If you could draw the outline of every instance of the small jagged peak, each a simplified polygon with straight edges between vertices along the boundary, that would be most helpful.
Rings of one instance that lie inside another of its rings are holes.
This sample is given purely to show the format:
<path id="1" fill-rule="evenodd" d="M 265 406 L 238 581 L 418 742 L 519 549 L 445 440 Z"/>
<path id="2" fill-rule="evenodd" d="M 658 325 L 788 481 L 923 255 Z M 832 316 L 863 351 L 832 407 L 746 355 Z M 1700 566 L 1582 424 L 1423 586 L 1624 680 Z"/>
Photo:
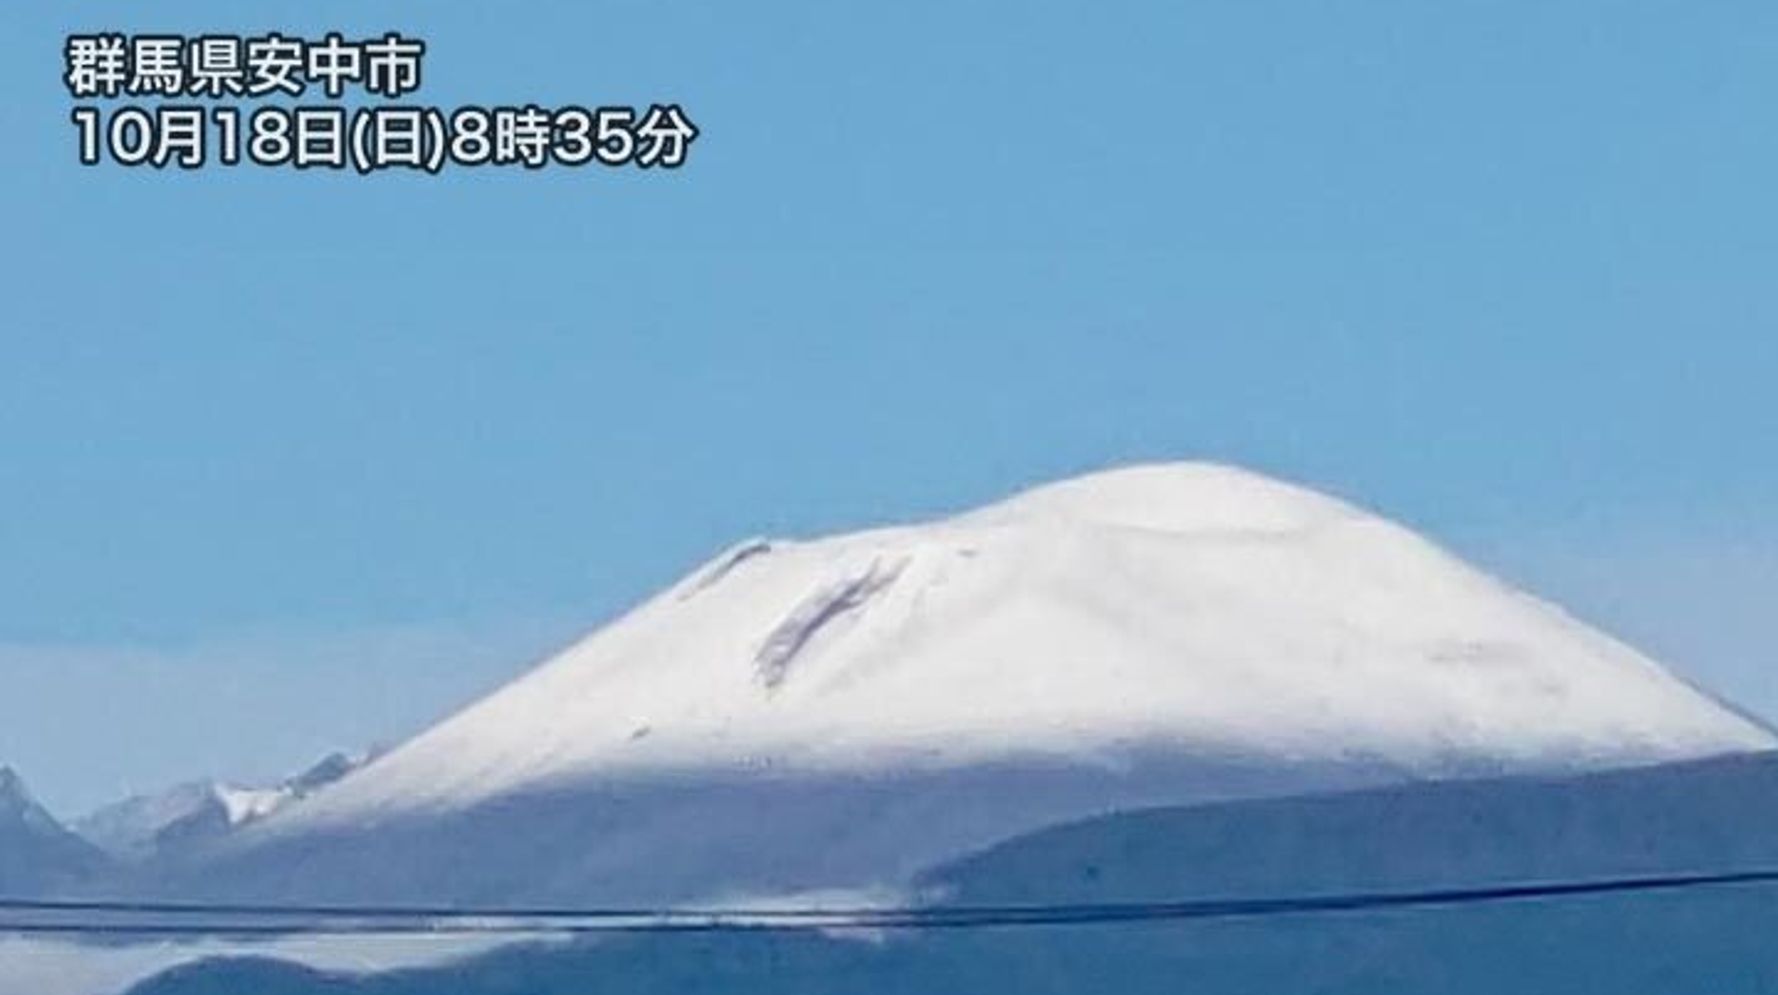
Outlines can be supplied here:
<path id="1" fill-rule="evenodd" d="M 33 802 L 32 797 L 23 779 L 14 768 L 8 765 L 0 765 L 0 800 L 7 799 L 15 799 L 25 802 Z"/>
<path id="2" fill-rule="evenodd" d="M 52 815 L 39 803 L 17 771 L 9 766 L 0 766 L 0 818 L 10 821 L 22 821 L 27 827 L 40 831 L 57 831 L 61 828 Z"/>
<path id="3" fill-rule="evenodd" d="M 372 757 L 370 752 L 351 752 L 337 750 L 330 753 L 301 773 L 286 780 L 283 786 L 300 797 L 338 781 L 369 762 Z"/>

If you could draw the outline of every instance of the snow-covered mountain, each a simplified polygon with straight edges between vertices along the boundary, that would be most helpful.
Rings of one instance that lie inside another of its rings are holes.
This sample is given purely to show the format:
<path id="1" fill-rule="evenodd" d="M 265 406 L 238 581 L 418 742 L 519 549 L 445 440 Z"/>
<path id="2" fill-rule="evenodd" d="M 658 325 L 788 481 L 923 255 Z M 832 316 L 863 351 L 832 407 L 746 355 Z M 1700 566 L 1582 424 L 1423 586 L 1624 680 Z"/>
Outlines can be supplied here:
<path id="1" fill-rule="evenodd" d="M 102 853 L 66 829 L 36 801 L 22 779 L 12 768 L 0 766 L 0 896 L 33 895 L 88 879 L 106 870 L 108 862 Z"/>
<path id="2" fill-rule="evenodd" d="M 1552 773 L 1653 763 L 1773 748 L 1772 733 L 1697 691 L 1637 652 L 1476 570 L 1401 526 L 1308 490 L 1221 465 L 1181 464 L 1134 467 L 1052 484 L 953 518 L 810 541 L 748 541 L 497 693 L 453 716 L 317 797 L 240 833 L 202 877 L 202 889 L 351 897 L 580 897 L 668 899 L 901 883 L 922 868 L 1053 822 L 1139 806 L 1270 796 L 1478 773 Z"/>
<path id="3" fill-rule="evenodd" d="M 367 761 L 364 756 L 335 752 L 302 773 L 269 787 L 248 787 L 211 780 L 187 782 L 158 793 L 134 796 L 96 810 L 72 824 L 75 831 L 116 858 L 132 862 L 188 850 L 212 842 L 240 827 L 266 817 L 336 781 Z"/>

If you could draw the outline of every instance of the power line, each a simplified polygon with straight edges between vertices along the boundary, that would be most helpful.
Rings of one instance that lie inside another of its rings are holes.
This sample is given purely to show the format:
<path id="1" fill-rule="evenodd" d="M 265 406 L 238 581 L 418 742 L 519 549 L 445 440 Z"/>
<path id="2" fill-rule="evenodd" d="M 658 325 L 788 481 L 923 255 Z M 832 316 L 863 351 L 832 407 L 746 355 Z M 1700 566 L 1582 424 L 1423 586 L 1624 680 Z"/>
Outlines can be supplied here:
<path id="1" fill-rule="evenodd" d="M 493 908 L 402 906 L 322 906 L 0 899 L 0 913 L 77 914 L 125 917 L 117 922 L 0 921 L 0 933 L 189 936 L 376 935 L 450 935 L 733 932 L 788 928 L 945 929 L 1082 925 L 1237 918 L 1464 905 L 1633 893 L 1647 893 L 1778 882 L 1778 869 L 1527 883 L 1430 890 L 1191 900 L 1163 902 L 836 908 Z M 176 917 L 171 921 L 141 921 L 143 917 Z M 229 922 L 220 917 L 254 920 Z"/>

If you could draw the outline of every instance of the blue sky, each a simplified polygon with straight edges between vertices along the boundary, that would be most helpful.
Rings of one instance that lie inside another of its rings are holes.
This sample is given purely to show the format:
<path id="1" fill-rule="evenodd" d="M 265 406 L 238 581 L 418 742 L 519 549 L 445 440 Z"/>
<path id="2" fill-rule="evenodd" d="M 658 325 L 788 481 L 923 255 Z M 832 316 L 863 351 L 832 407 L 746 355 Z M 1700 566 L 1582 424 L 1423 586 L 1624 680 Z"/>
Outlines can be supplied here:
<path id="1" fill-rule="evenodd" d="M 811 533 L 968 506 L 1028 483 L 1124 460 L 1191 456 L 1232 460 L 1327 488 L 1387 512 L 1623 634 L 1767 715 L 1778 715 L 1769 612 L 1778 579 L 1777 341 L 1778 11 L 1768 5 L 1296 3 L 961 4 L 359 3 L 12 4 L 0 42 L 6 180 L 0 195 L 0 753 L 63 812 L 195 773 L 269 777 L 328 747 L 396 737 L 477 693 L 741 535 Z M 682 103 L 704 132 L 680 173 L 464 172 L 435 177 L 209 169 L 193 174 L 78 168 L 60 45 L 70 30 L 380 34 L 391 27 L 427 40 L 427 103 Z"/>

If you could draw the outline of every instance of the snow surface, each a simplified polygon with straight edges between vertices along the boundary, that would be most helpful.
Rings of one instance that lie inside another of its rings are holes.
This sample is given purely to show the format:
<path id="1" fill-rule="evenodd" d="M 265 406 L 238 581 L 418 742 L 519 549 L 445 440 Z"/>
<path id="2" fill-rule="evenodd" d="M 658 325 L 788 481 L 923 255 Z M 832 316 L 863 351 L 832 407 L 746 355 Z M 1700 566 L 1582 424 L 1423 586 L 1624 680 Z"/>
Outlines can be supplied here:
<path id="1" fill-rule="evenodd" d="M 471 808 L 496 798 L 584 783 L 714 771 L 832 774 L 952 770 L 1011 761 L 1084 763 L 1114 770 L 1138 752 L 1304 767 L 1382 766 L 1407 779 L 1461 771 L 1520 772 L 1612 767 L 1774 748 L 1772 733 L 1702 694 L 1634 650 L 1472 568 L 1409 530 L 1322 494 L 1226 466 L 1186 463 L 1125 468 L 1052 484 L 950 519 L 802 542 L 751 540 L 533 671 L 248 834 L 263 838 Z"/>

